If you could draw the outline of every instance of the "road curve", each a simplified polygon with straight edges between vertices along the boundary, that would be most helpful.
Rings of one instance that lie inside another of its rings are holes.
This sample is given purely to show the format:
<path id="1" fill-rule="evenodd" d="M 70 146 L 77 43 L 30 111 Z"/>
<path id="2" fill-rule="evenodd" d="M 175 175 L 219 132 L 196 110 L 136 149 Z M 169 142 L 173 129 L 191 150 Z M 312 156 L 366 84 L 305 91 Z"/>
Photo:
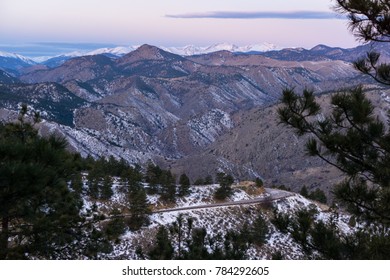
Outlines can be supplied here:
<path id="1" fill-rule="evenodd" d="M 165 209 L 153 211 L 153 213 L 175 212 L 188 210 L 203 209 L 221 207 L 238 206 L 242 205 L 259 204 L 267 202 L 274 201 L 290 197 L 295 195 L 293 193 L 281 190 L 265 188 L 265 191 L 269 196 L 243 200 L 217 203 L 201 205 L 197 205 L 178 208 Z"/>

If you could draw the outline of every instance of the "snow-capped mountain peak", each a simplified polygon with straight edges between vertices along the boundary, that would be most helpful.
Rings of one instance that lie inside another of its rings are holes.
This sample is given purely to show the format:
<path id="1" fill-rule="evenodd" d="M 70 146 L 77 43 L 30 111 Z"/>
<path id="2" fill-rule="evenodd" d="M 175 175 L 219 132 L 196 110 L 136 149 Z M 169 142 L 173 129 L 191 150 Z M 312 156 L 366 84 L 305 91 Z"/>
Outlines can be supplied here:
<path id="1" fill-rule="evenodd" d="M 90 55 L 105 54 L 111 54 L 117 56 L 121 56 L 126 54 L 136 49 L 132 46 L 127 46 L 129 47 L 123 46 L 118 46 L 120 47 L 108 48 L 102 48 L 86 53 L 86 55 Z"/>
<path id="2" fill-rule="evenodd" d="M 14 53 L 12 53 L 0 51 L 0 57 L 16 59 L 20 60 L 28 64 L 30 64 L 32 65 L 36 63 L 31 59 L 21 55 Z"/>
<path id="3" fill-rule="evenodd" d="M 179 55 L 187 56 L 205 54 L 219 51 L 242 52 L 240 53 L 255 52 L 264 52 L 272 50 L 277 50 L 282 48 L 270 43 L 266 43 L 254 44 L 243 46 L 238 46 L 234 44 L 228 43 L 219 43 L 210 46 L 202 47 L 198 47 L 193 45 L 189 45 L 182 47 L 159 47 L 165 50 Z"/>

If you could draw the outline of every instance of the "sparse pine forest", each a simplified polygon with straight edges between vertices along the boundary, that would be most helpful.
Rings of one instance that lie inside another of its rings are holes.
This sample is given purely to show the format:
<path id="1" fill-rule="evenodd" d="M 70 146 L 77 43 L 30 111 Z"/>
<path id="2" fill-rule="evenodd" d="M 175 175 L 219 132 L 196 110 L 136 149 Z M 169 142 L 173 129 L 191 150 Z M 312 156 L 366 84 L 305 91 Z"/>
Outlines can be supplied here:
<path id="1" fill-rule="evenodd" d="M 59 134 L 51 133 L 41 134 L 41 116 L 31 105 L 21 104 L 17 119 L 0 124 L 0 259 L 131 259 L 178 260 L 310 259 L 390 259 L 390 115 L 378 110 L 366 93 L 370 87 L 363 84 L 343 88 L 335 93 L 326 93 L 319 97 L 312 90 L 304 89 L 299 93 L 294 87 L 283 90 L 280 102 L 269 115 L 274 114 L 283 128 L 293 131 L 296 145 L 304 141 L 307 162 L 314 158 L 326 164 L 315 166 L 312 170 L 328 166 L 337 170 L 340 180 L 328 191 L 319 184 L 301 184 L 298 192 L 292 192 L 289 185 L 272 185 L 257 173 L 245 181 L 234 178 L 231 166 L 233 161 L 240 165 L 240 160 L 229 155 L 219 161 L 221 167 L 210 169 L 195 160 L 180 166 L 176 175 L 173 168 L 179 155 L 178 143 L 198 153 L 221 133 L 233 127 L 232 120 L 224 110 L 210 109 L 207 116 L 195 116 L 178 128 L 193 133 L 187 138 L 196 140 L 192 144 L 185 139 L 177 142 L 176 125 L 172 134 L 166 131 L 158 135 L 155 146 L 137 155 L 144 159 L 154 153 L 164 158 L 164 152 L 174 150 L 175 156 L 159 165 L 152 159 L 143 164 L 131 163 L 123 157 L 90 155 L 82 157 L 80 153 L 70 151 L 70 143 Z M 390 45 L 390 5 L 388 1 L 336 0 L 336 11 L 348 17 L 350 30 L 359 39 L 367 43 L 381 42 Z M 373 80 L 379 94 L 390 86 L 390 63 L 374 50 L 362 57 L 356 57 L 353 65 L 362 81 Z M 171 68 L 161 62 L 146 67 L 164 76 L 159 83 L 173 77 L 181 80 L 196 62 L 188 63 L 172 54 L 168 59 L 181 62 Z M 166 120 L 157 115 L 150 118 L 147 129 L 131 136 L 131 145 L 145 146 L 152 137 L 153 125 L 163 128 L 172 125 L 167 120 L 177 119 L 172 113 L 166 114 Z M 138 76 L 134 83 L 142 89 L 139 94 L 156 102 L 158 94 Z M 126 152 L 120 135 L 111 135 L 108 141 L 121 154 Z M 86 112 L 90 110 L 98 120 L 104 119 L 97 110 L 85 107 L 77 116 L 81 123 L 89 119 Z M 67 88 L 58 86 L 72 101 L 69 106 L 84 104 L 80 97 L 73 96 Z M 161 139 L 174 139 L 172 147 L 160 148 Z M 207 151 L 207 156 L 225 153 L 214 146 Z M 99 123 L 93 123 L 95 131 L 110 129 Z M 124 125 L 110 112 L 110 120 L 117 125 Z M 254 82 L 250 79 L 245 79 L 245 88 L 252 87 Z M 293 163 L 288 171 L 289 176 L 296 176 Z M 190 172 L 196 167 L 205 172 L 201 175 Z M 68 87 L 79 87 L 80 83 L 67 82 Z M 243 145 L 265 148 L 249 141 Z M 210 87 L 212 77 L 203 77 Z M 115 65 L 110 59 L 103 57 L 102 61 Z M 244 169 L 254 169 L 251 161 Z M 229 75 L 221 74 L 218 79 L 223 80 Z M 319 99 L 329 98 L 329 105 Z M 66 124 L 73 123 L 67 114 Z M 146 46 L 142 48 L 146 52 L 152 48 Z M 254 159 L 256 155 L 249 154 L 247 158 Z M 234 149 L 238 150 L 238 143 L 234 142 Z M 218 126 L 210 125 L 217 120 Z M 279 167 L 273 168 L 278 175 Z M 278 153 L 277 160 L 284 157 Z M 280 143 L 274 149 L 277 153 Z"/>

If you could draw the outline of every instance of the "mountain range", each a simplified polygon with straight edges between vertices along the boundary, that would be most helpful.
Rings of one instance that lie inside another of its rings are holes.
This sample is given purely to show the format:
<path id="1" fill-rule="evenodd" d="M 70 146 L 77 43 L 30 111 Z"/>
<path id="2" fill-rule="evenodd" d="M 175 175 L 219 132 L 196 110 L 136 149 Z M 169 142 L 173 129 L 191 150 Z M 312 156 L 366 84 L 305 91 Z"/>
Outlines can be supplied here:
<path id="1" fill-rule="evenodd" d="M 118 58 L 125 55 L 130 52 L 136 50 L 139 46 L 117 46 L 119 47 L 105 48 L 101 48 L 90 51 L 74 51 L 69 53 L 65 53 L 53 56 L 26 57 L 19 54 L 4 52 L 0 52 L 0 69 L 4 69 L 14 71 L 16 71 L 27 66 L 31 66 L 39 64 L 45 65 L 52 68 L 60 65 L 68 60 L 76 57 L 97 55 L 101 54 L 113 58 Z M 224 50 L 232 52 L 244 53 L 269 51 L 279 49 L 277 46 L 269 43 L 256 44 L 243 46 L 237 46 L 233 44 L 221 43 L 205 47 L 200 47 L 192 45 L 188 45 L 183 47 L 161 47 L 159 48 L 178 55 L 187 56 L 196 55 L 214 52 Z"/>
<path id="2" fill-rule="evenodd" d="M 185 172 L 193 179 L 223 171 L 242 179 L 260 177 L 274 184 L 288 183 L 294 187 L 299 187 L 303 180 L 301 175 L 312 175 L 312 182 L 327 181 L 327 174 L 333 174 L 333 170 L 323 169 L 322 163 L 304 157 L 303 140 L 295 139 L 292 133 L 279 125 L 275 110 L 283 89 L 293 87 L 298 93 L 307 87 L 324 96 L 340 88 L 364 84 L 373 91 L 379 86 L 352 70 L 351 61 L 372 47 L 367 45 L 351 49 L 333 48 L 321 45 L 310 50 L 300 49 L 290 49 L 276 50 L 259 53 L 220 50 L 215 52 L 183 56 L 151 45 L 143 45 L 135 49 L 101 50 L 89 55 L 66 58 L 58 65 L 38 64 L 17 56 L 8 56 L 8 60 L 0 60 L 0 118 L 8 121 L 22 103 L 27 103 L 32 109 L 40 111 L 44 121 L 40 126 L 41 133 L 55 132 L 65 136 L 68 140 L 70 147 L 85 156 L 114 156 L 135 163 L 144 163 L 150 159 L 178 173 Z M 385 59 L 389 56 L 389 50 L 379 45 Z"/>

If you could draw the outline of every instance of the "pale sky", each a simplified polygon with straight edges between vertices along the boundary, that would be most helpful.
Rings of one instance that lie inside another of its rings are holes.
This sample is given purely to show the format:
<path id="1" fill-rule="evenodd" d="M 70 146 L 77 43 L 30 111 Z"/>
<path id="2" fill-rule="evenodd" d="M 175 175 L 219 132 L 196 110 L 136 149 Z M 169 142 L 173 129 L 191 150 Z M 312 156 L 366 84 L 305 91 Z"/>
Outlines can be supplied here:
<path id="1" fill-rule="evenodd" d="M 352 47 L 358 44 L 347 29 L 346 20 L 336 17 L 330 7 L 333 5 L 332 0 L 112 0 L 108 1 L 100 0 L 0 0 L 0 47 L 6 45 L 41 42 L 82 43 L 98 43 L 110 45 L 134 45 L 146 43 L 160 46 L 182 46 L 191 44 L 201 46 L 224 42 L 242 45 L 269 42 L 281 47 L 304 47 L 309 48 L 321 43 L 333 46 Z"/>

